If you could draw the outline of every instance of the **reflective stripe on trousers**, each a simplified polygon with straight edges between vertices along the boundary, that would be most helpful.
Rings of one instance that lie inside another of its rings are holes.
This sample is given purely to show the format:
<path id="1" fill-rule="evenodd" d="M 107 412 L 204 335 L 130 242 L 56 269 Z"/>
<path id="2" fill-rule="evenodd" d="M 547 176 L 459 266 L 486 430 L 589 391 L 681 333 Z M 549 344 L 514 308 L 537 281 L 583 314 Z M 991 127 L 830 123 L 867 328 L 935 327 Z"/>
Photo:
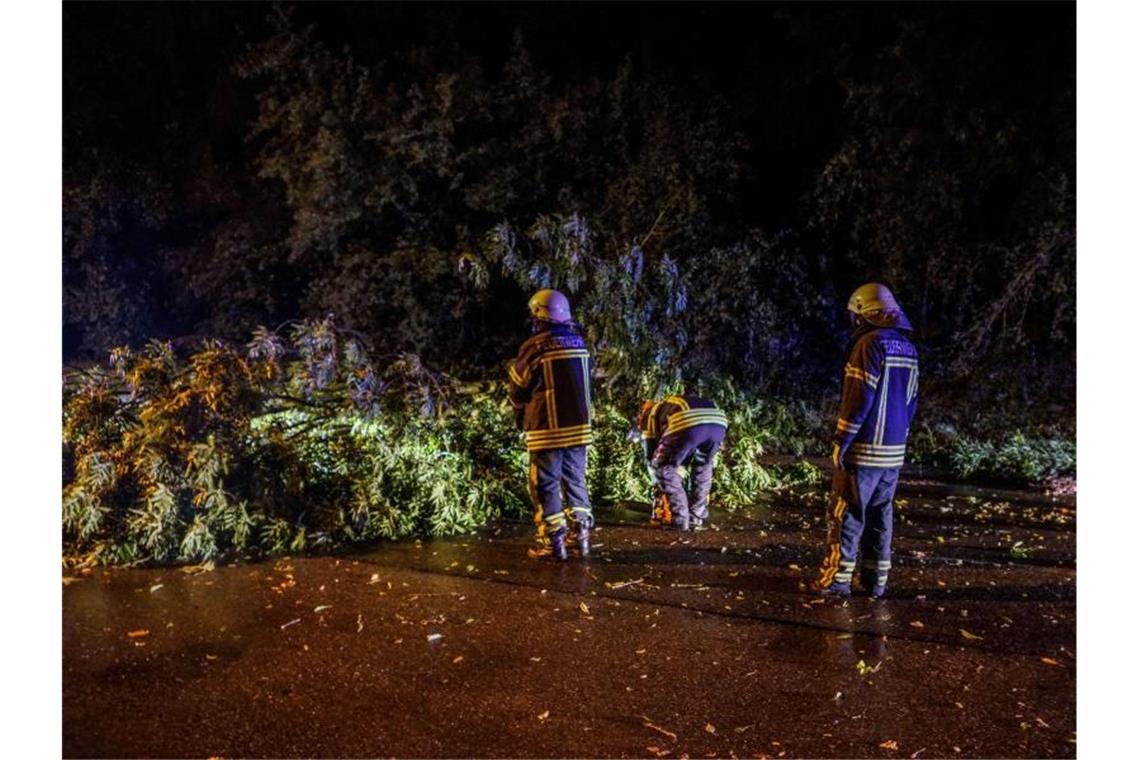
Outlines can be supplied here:
<path id="1" fill-rule="evenodd" d="M 833 475 L 832 491 L 828 509 L 828 533 L 826 553 L 821 567 L 819 581 L 821 586 L 850 583 L 857 564 L 858 556 L 862 554 L 861 580 L 865 586 L 886 586 L 891 565 L 891 543 L 893 527 L 893 500 L 898 481 L 899 469 L 848 466 L 846 470 L 836 470 Z"/>
<path id="2" fill-rule="evenodd" d="M 537 535 L 545 543 L 549 534 L 567 527 L 568 521 L 592 527 L 593 519 L 586 484 L 587 447 L 583 445 L 571 447 L 530 452 L 529 483 Z"/>

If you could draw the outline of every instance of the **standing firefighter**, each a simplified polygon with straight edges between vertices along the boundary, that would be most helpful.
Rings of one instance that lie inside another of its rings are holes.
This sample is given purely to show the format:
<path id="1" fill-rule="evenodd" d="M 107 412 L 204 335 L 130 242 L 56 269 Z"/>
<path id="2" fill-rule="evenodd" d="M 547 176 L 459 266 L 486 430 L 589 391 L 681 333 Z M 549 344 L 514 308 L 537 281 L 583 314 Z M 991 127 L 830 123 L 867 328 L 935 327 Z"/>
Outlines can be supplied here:
<path id="1" fill-rule="evenodd" d="M 527 551 L 530 556 L 567 560 L 566 540 L 569 522 L 576 526 L 578 547 L 583 558 L 589 555 L 589 533 L 593 520 L 586 484 L 587 447 L 592 441 L 590 406 L 590 379 L 591 359 L 579 327 L 572 321 L 569 301 L 561 292 L 547 289 L 537 292 L 529 301 L 533 335 L 521 345 L 518 355 L 509 370 L 510 396 L 517 423 L 523 430 L 529 455 L 529 487 L 535 511 L 538 546 Z"/>
<path id="2" fill-rule="evenodd" d="M 712 402 L 693 395 L 673 395 L 659 401 L 648 401 L 643 404 L 638 423 L 653 482 L 654 508 L 653 521 L 683 531 L 702 528 L 708 520 L 708 502 L 716 456 L 725 438 L 728 423 L 724 413 Z M 686 465 L 690 470 L 692 490 L 687 494 L 678 469 Z"/>
<path id="3" fill-rule="evenodd" d="M 855 289 L 848 303 L 849 317 L 854 328 L 844 372 L 841 408 L 833 443 L 833 487 L 829 506 L 827 554 L 822 566 L 819 584 L 823 595 L 849 596 L 858 553 L 862 555 L 860 577 L 863 586 L 876 599 L 885 594 L 889 571 L 894 495 L 904 458 L 909 427 L 917 406 L 919 369 L 917 352 L 910 339 L 911 325 L 888 288 L 875 282 Z"/>

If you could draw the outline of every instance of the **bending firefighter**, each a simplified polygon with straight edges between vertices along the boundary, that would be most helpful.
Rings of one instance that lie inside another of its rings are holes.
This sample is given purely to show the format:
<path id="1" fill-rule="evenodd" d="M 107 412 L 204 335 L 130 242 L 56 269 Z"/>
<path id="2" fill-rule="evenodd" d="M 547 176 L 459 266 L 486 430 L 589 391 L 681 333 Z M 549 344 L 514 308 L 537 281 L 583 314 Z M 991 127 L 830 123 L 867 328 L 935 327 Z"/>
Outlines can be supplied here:
<path id="1" fill-rule="evenodd" d="M 849 596 L 858 555 L 862 555 L 860 578 L 863 588 L 877 599 L 885 594 L 890 568 L 894 494 L 905 455 L 909 427 L 916 410 L 919 374 L 917 352 L 910 339 L 911 325 L 888 288 L 875 282 L 855 289 L 847 306 L 853 329 L 844 370 L 841 408 L 833 443 L 833 487 L 829 505 L 827 551 L 818 584 L 824 595 Z"/>
<path id="2" fill-rule="evenodd" d="M 530 556 L 567 560 L 568 525 L 576 526 L 579 552 L 584 558 L 590 553 L 589 534 L 593 520 L 586 484 L 587 447 L 592 441 L 590 406 L 590 382 L 591 358 L 579 328 L 572 320 L 569 301 L 561 292 L 542 289 L 530 299 L 529 306 L 534 335 L 522 344 L 509 372 L 510 401 L 515 411 L 516 422 L 523 430 L 529 457 L 529 489 L 534 506 L 538 546 L 527 551 Z"/>
<path id="3" fill-rule="evenodd" d="M 674 395 L 659 401 L 647 401 L 643 404 L 638 422 L 654 488 L 654 524 L 670 525 L 677 530 L 685 531 L 704 527 L 708 519 L 708 504 L 716 456 L 725 438 L 728 423 L 724 413 L 712 402 L 693 395 Z M 691 481 L 691 493 L 687 493 L 679 470 L 683 465 L 689 469 Z"/>

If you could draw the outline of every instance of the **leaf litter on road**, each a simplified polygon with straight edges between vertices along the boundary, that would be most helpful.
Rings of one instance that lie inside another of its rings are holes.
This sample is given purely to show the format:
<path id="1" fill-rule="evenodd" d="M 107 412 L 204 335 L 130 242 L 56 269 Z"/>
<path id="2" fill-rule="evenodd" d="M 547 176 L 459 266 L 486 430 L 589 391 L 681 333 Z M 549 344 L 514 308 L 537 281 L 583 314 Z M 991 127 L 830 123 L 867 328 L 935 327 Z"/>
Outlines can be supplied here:
<path id="1" fill-rule="evenodd" d="M 677 734 L 666 729 L 656 724 L 648 717 L 642 714 L 641 716 L 644 726 L 656 731 L 675 740 L 677 739 Z"/>
<path id="2" fill-rule="evenodd" d="M 187 566 L 180 568 L 180 572 L 191 575 L 195 575 L 208 572 L 211 572 L 215 570 L 215 564 L 213 560 L 209 560 L 198 565 Z"/>
<path id="3" fill-rule="evenodd" d="M 607 588 L 614 589 L 618 589 L 643 583 L 644 577 L 631 580 L 614 583 L 608 582 L 604 584 Z"/>

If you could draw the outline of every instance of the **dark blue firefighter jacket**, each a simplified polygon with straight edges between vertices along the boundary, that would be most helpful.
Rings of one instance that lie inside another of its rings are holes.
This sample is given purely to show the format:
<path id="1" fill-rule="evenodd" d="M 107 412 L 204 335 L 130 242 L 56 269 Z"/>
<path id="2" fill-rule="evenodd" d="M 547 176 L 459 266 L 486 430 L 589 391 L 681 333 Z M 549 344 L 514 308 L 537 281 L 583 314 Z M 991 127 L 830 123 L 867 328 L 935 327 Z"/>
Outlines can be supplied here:
<path id="1" fill-rule="evenodd" d="M 892 328 L 875 328 L 858 337 L 851 348 L 844 370 L 842 401 L 833 443 L 838 447 L 842 462 L 863 467 L 894 468 L 901 467 L 904 461 L 909 428 L 917 407 L 919 372 L 917 351 L 906 332 Z"/>
<path id="2" fill-rule="evenodd" d="M 584 445 L 592 442 L 591 412 L 591 358 L 583 337 L 575 325 L 551 324 L 549 328 L 535 334 L 521 345 L 518 355 L 509 368 L 510 399 L 516 415 L 516 420 L 525 432 L 526 447 L 530 452 Z"/>

